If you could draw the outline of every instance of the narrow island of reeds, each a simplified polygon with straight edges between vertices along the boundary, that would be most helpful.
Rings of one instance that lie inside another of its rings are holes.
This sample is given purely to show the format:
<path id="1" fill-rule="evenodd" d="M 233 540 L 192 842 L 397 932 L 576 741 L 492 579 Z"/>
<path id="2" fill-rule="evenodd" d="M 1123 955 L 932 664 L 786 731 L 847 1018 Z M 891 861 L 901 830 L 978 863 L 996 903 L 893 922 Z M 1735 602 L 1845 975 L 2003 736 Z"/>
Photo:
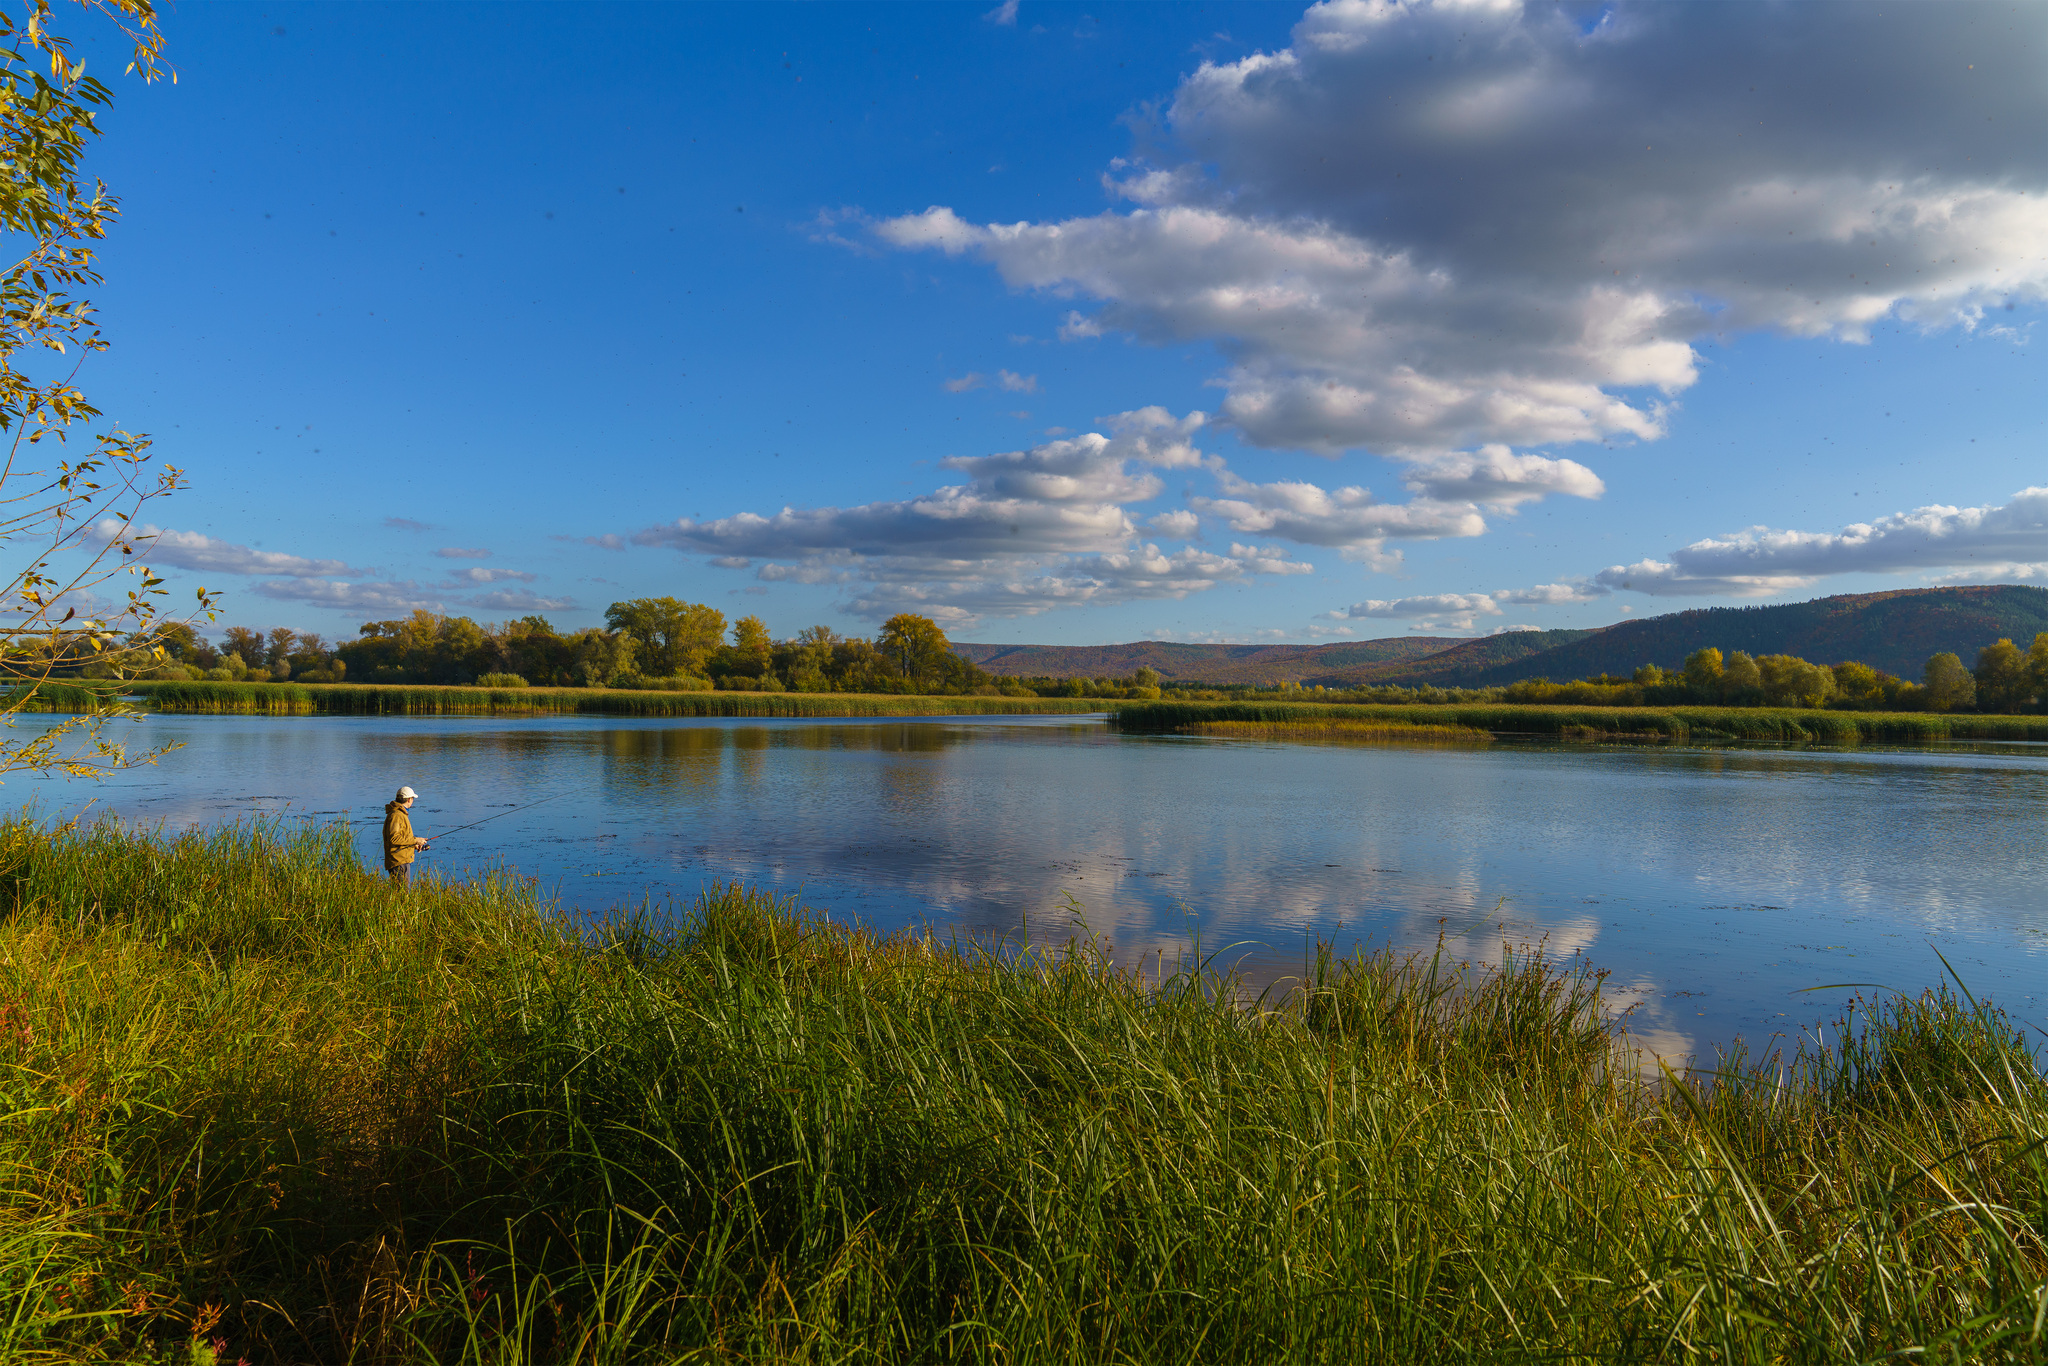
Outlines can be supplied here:
<path id="1" fill-rule="evenodd" d="M 1471 726 L 1390 718 L 1347 718 L 1311 715 L 1281 720 L 1222 719 L 1191 721 L 1175 728 L 1178 733 L 1233 739 L 1332 744 L 1413 743 L 1485 743 L 1491 739 L 1491 732 Z"/>
<path id="2" fill-rule="evenodd" d="M 1215 727 L 1230 724 L 1257 727 L 1277 739 L 1291 730 L 1310 736 L 1339 724 L 1452 727 L 1496 734 L 1605 739 L 1723 740 L 1836 744 L 1869 742 L 1924 743 L 1969 739 L 2025 741 L 2048 740 L 2048 716 L 1850 711 L 1818 708 L 1705 706 L 1635 707 L 1501 703 L 1497 702 L 1356 704 L 1312 702 L 1163 701 L 1126 702 L 1112 713 L 1112 725 L 1131 733 L 1224 734 Z"/>
<path id="3" fill-rule="evenodd" d="M 345 829 L 242 825 L 174 837 L 14 820 L 0 827 L 1 1360 L 299 1362 L 1224 1362 L 2040 1360 L 2048 1278 L 2048 1092 L 2026 1043 L 1999 1011 L 1947 992 L 1881 1001 L 1795 1058 L 1661 1083 L 1638 1075 L 1586 969 L 1524 957 L 1496 973 L 1386 955 L 1315 959 L 1297 991 L 1248 1000 L 1241 983 L 1198 966 L 1167 976 L 1120 971 L 1087 943 L 1036 953 L 864 933 L 735 885 L 671 919 L 642 909 L 571 925 L 514 876 L 396 891 L 358 866 Z"/>

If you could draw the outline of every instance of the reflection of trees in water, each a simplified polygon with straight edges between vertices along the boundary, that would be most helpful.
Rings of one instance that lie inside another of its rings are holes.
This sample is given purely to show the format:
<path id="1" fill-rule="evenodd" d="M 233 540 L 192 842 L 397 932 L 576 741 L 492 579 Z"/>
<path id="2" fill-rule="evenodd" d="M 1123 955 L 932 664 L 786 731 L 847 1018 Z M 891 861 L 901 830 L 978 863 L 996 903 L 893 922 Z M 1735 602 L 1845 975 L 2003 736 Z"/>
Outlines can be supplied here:
<path id="1" fill-rule="evenodd" d="M 896 724 L 849 726 L 821 726 L 762 729 L 753 733 L 767 737 L 772 747 L 821 751 L 862 751 L 892 753 L 931 753 L 953 748 L 967 738 L 952 728 L 939 724 Z"/>
<path id="2" fill-rule="evenodd" d="M 768 732 L 761 727 L 726 730 L 728 765 L 734 776 L 740 783 L 748 787 L 760 786 L 767 770 L 769 742 Z"/>
<path id="3" fill-rule="evenodd" d="M 700 794 L 716 787 L 722 754 L 727 747 L 723 737 L 714 730 L 684 727 L 678 728 L 608 730 L 598 733 L 604 758 L 603 775 L 608 789 L 683 789 Z"/>
<path id="4" fill-rule="evenodd" d="M 608 757 L 639 760 L 686 761 L 715 758 L 724 746 L 723 738 L 716 732 L 690 728 L 677 729 L 607 730 L 599 735 Z"/>
<path id="5" fill-rule="evenodd" d="M 853 752 L 920 754 L 950 750 L 971 738 L 950 727 L 914 722 L 831 726 L 663 725 L 567 730 L 547 727 L 467 730 L 437 728 L 397 733 L 365 732 L 360 739 L 364 759 L 379 767 L 407 768 L 419 774 L 502 764 L 508 773 L 539 773 L 560 782 L 586 761 L 596 761 L 600 782 L 619 791 L 682 790 L 701 794 L 715 789 L 726 765 L 734 781 L 752 787 L 770 777 L 773 751 Z M 884 781 L 907 800 L 929 801 L 933 779 L 920 771 L 889 769 Z"/>
<path id="6" fill-rule="evenodd" d="M 943 776 L 936 767 L 923 765 L 889 765 L 882 770 L 882 805 L 896 810 L 902 815 L 923 819 L 935 808 Z"/>
<path id="7" fill-rule="evenodd" d="M 499 736 L 475 735 L 436 735 L 428 733 L 412 732 L 393 735 L 387 733 L 365 731 L 361 742 L 364 749 L 381 757 L 395 751 L 409 759 L 430 758 L 438 759 L 451 754 L 461 757 L 473 757 L 505 749 Z"/>
<path id="8" fill-rule="evenodd" d="M 507 730 L 484 731 L 452 730 L 421 730 L 396 733 L 380 730 L 365 730 L 360 741 L 365 747 L 380 753 L 395 750 L 408 756 L 455 757 L 466 759 L 489 757 L 537 758 L 560 753 L 565 736 L 558 732 Z"/>
<path id="9" fill-rule="evenodd" d="M 966 738 L 946 727 L 915 724 L 777 727 L 757 726 L 671 726 L 611 729 L 582 736 L 596 741 L 606 762 L 606 782 L 637 788 L 683 786 L 695 789 L 716 784 L 721 766 L 729 766 L 733 780 L 752 787 L 768 778 L 772 751 L 931 753 L 953 748 Z M 929 799 L 933 779 L 927 772 L 886 768 L 885 783 L 921 800 Z M 523 737 L 558 744 L 566 737 L 560 735 Z"/>

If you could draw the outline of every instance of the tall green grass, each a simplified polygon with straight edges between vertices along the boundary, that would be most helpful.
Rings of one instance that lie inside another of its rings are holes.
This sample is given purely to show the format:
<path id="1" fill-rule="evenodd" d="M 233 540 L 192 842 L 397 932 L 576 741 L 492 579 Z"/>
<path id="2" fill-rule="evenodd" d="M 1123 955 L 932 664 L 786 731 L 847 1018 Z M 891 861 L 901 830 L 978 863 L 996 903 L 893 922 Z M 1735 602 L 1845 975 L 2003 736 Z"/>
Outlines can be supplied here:
<path id="1" fill-rule="evenodd" d="M 1853 712 L 1828 710 L 1719 707 L 1622 708 L 1483 703 L 1442 705 L 1399 704 L 1381 705 L 1165 701 L 1127 704 L 1116 712 L 1112 723 L 1125 731 L 1159 733 L 1190 730 L 1222 722 L 1247 722 L 1270 726 L 1301 725 L 1316 729 L 1337 720 L 1458 726 L 1502 734 L 1806 741 L 1838 744 L 1865 741 L 1929 742 L 1956 739 L 2048 740 L 2048 717 L 1962 714 Z"/>
<path id="2" fill-rule="evenodd" d="M 376 684 L 304 685 L 286 683 L 142 682 L 131 687 L 159 711 L 178 712 L 298 715 L 307 714 L 598 714 L 689 717 L 834 717 L 1001 714 L 1095 714 L 1128 703 L 1083 699 L 799 693 L 683 692 L 590 688 L 480 688 Z"/>
<path id="3" fill-rule="evenodd" d="M 274 1362 L 1136 1362 L 2041 1360 L 2048 1259 L 2048 1086 L 1997 1011 L 1945 994 L 1876 1002 L 1841 1040 L 1777 1067 L 1729 1065 L 1702 1084 L 1643 1082 L 1602 1013 L 1596 974 L 1529 956 L 1489 974 L 1426 958 L 1317 956 L 1298 992 L 1248 1001 L 1243 983 L 1196 963 L 1164 975 L 1120 972 L 1089 944 L 1024 955 L 848 929 L 736 886 L 672 919 L 643 906 L 584 927 L 560 923 L 518 878 L 396 891 L 356 866 L 345 831 L 247 825 L 169 838 L 102 825 L 51 831 L 19 819 L 0 828 L 0 1287 L 0 1359 Z"/>
<path id="4" fill-rule="evenodd" d="M 99 680 L 74 682 L 47 680 L 32 685 L 21 685 L 0 692 L 0 705 L 11 706 L 20 700 L 23 710 L 82 713 L 101 711 L 117 703 L 127 688 L 122 684 Z"/>

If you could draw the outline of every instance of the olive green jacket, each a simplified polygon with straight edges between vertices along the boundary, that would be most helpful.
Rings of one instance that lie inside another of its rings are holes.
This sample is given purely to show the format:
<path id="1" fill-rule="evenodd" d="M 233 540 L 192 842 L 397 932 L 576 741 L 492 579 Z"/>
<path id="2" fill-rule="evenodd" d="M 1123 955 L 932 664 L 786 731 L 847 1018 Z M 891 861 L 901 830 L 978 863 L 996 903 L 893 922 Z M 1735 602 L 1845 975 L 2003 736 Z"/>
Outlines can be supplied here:
<path id="1" fill-rule="evenodd" d="M 407 813 L 397 801 L 386 803 L 383 827 L 383 847 L 385 868 L 390 869 L 413 862 L 418 848 L 426 842 L 415 836 Z"/>

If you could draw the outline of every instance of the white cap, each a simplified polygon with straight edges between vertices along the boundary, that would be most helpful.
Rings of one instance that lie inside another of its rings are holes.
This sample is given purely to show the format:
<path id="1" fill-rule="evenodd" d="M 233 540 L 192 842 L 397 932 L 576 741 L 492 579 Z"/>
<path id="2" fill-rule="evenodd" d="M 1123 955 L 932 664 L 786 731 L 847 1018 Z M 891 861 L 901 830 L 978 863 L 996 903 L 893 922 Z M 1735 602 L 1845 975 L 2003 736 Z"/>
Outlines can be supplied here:
<path id="1" fill-rule="evenodd" d="M 401 801 L 414 800 L 418 795 L 413 789 L 408 786 L 401 786 L 397 792 L 397 800 Z"/>

